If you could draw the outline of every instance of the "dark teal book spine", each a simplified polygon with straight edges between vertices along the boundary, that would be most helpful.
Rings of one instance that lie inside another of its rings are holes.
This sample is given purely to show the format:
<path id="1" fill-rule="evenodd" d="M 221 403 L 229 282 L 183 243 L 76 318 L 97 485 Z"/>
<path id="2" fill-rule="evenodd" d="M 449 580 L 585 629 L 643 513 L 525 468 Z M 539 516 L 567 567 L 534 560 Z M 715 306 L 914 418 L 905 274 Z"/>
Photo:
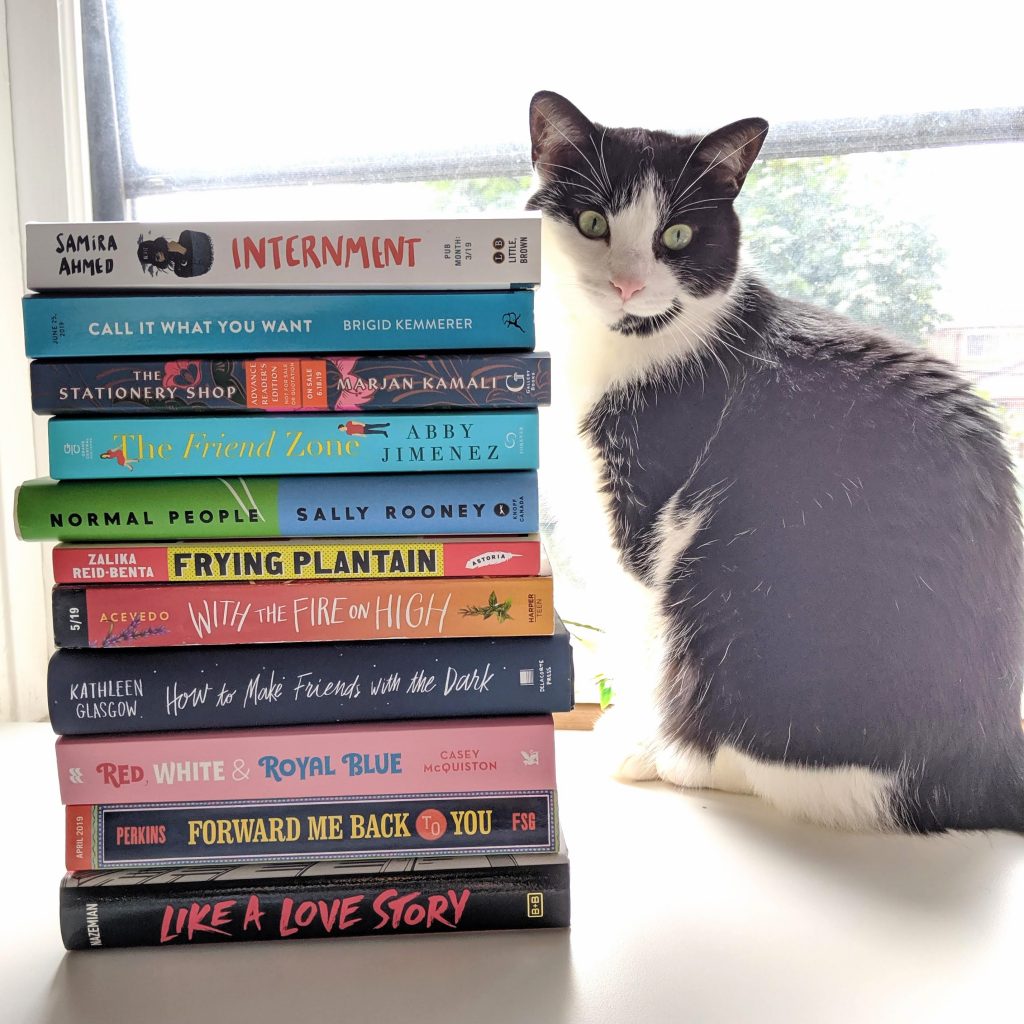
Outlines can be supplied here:
<path id="1" fill-rule="evenodd" d="M 494 349 L 531 350 L 535 343 L 533 290 L 446 292 L 254 292 L 246 294 L 169 294 L 31 295 L 22 300 L 27 355 L 32 358 L 139 357 L 153 356 L 320 352 L 387 352 L 464 351 Z"/>

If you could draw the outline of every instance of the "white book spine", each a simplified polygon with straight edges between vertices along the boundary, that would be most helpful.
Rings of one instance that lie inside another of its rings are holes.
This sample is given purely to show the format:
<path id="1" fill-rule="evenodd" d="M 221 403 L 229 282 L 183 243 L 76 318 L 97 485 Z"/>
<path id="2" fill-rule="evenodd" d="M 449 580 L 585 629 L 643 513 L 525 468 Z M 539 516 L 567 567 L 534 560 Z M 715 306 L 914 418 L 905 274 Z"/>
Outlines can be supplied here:
<path id="1" fill-rule="evenodd" d="M 428 290 L 502 289 L 537 285 L 540 278 L 540 217 L 534 214 L 513 217 L 295 222 L 190 222 L 152 224 L 139 222 L 33 223 L 26 224 L 27 282 L 30 291 L 131 290 Z"/>

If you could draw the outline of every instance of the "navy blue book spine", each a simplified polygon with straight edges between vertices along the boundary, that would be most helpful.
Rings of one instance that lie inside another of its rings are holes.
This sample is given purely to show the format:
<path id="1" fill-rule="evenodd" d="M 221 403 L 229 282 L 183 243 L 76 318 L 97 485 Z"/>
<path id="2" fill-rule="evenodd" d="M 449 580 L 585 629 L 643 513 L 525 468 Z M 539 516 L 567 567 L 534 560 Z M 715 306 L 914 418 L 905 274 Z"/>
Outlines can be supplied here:
<path id="1" fill-rule="evenodd" d="M 408 719 L 539 714 L 570 710 L 573 705 L 573 664 L 569 635 L 558 621 L 552 636 L 257 645 L 218 647 L 141 648 L 115 651 L 68 649 L 56 651 L 48 666 L 49 717 L 55 733 L 66 735 L 111 734 Z"/>
<path id="2" fill-rule="evenodd" d="M 553 790 L 331 798 L 300 800 L 230 801 L 67 806 L 68 845 L 83 826 L 92 840 L 92 868 L 178 866 L 189 864 L 235 864 L 273 860 L 340 860 L 382 856 L 446 856 L 466 853 L 497 854 L 556 853 L 558 834 Z"/>

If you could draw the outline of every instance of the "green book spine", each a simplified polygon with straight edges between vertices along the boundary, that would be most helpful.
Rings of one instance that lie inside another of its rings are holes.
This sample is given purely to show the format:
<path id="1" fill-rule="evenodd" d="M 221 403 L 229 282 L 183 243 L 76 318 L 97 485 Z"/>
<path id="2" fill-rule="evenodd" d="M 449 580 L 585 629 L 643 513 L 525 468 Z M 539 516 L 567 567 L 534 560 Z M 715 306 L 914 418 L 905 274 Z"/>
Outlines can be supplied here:
<path id="1" fill-rule="evenodd" d="M 330 476 L 160 478 L 156 479 L 58 482 L 44 477 L 21 485 L 15 500 L 15 526 L 22 540 L 139 541 L 312 536 L 331 537 L 460 534 L 508 535 L 537 532 L 539 524 L 537 476 L 532 470 L 519 472 L 394 474 Z"/>

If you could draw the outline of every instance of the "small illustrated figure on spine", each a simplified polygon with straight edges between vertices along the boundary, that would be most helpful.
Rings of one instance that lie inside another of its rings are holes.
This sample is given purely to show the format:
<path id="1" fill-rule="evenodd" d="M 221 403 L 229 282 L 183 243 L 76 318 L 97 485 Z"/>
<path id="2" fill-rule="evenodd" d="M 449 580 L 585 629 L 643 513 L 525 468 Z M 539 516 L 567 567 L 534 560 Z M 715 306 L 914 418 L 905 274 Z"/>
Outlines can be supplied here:
<path id="1" fill-rule="evenodd" d="M 371 424 L 367 424 L 363 422 L 350 420 L 338 427 L 339 431 L 343 431 L 350 436 L 363 436 L 376 435 L 388 437 L 388 433 L 387 429 L 391 423 Z"/>
<path id="2" fill-rule="evenodd" d="M 187 229 L 181 232 L 177 241 L 169 240 L 163 236 L 146 240 L 140 233 L 137 253 L 140 264 L 146 273 L 152 276 L 170 270 L 178 277 L 187 278 L 202 276 L 210 270 L 213 262 L 213 245 L 210 236 L 205 233 Z"/>
<path id="3" fill-rule="evenodd" d="M 106 460 L 114 459 L 119 466 L 127 468 L 129 471 L 133 471 L 133 463 L 138 460 L 127 458 L 126 454 L 122 448 L 113 448 L 100 454 L 100 458 Z"/>

